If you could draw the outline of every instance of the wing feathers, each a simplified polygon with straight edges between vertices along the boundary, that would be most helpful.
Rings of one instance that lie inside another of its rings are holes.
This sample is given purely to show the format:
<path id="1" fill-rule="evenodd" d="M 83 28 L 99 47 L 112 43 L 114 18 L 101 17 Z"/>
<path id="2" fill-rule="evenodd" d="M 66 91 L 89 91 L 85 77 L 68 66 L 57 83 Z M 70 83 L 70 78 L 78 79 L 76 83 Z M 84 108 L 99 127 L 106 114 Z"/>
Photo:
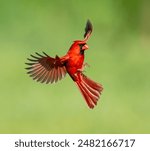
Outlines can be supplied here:
<path id="1" fill-rule="evenodd" d="M 27 74 L 31 77 L 38 82 L 44 83 L 45 82 L 46 84 L 56 82 L 59 80 L 60 80 L 67 74 L 66 69 L 64 65 L 64 64 L 65 63 L 60 60 L 62 59 L 57 56 L 54 58 L 51 57 L 44 52 L 43 53 L 42 55 L 36 52 L 35 55 L 29 55 L 32 57 L 26 59 L 30 62 L 24 64 L 28 65 L 28 67 L 24 69 L 26 69 L 28 70 Z"/>

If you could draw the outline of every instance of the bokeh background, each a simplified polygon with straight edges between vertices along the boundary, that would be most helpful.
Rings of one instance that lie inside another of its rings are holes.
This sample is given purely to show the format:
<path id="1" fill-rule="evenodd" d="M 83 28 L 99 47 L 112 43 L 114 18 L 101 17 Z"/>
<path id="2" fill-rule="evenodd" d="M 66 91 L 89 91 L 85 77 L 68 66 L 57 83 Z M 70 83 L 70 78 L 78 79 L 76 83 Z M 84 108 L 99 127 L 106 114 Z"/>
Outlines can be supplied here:
<path id="1" fill-rule="evenodd" d="M 23 0 L 0 0 L 0 133 L 128 133 L 150 133 L 150 16 L 149 1 L 143 0 L 81 0 L 29 0 L 31 1 Z M 104 88 L 101 98 L 97 106 L 92 110 L 89 109 L 76 86 L 68 76 L 64 79 L 56 84 L 48 85 L 35 82 L 26 74 L 25 67 L 26 58 L 31 54 L 44 51 L 52 56 L 58 55 L 61 56 L 65 54 L 74 40 L 83 38 L 85 24 L 87 19 L 90 19 L 93 24 L 94 28 L 93 34 L 88 42 L 90 48 L 86 53 L 86 57 L 85 61 L 91 66 L 86 68 L 86 74 L 92 79 L 102 84 Z"/>

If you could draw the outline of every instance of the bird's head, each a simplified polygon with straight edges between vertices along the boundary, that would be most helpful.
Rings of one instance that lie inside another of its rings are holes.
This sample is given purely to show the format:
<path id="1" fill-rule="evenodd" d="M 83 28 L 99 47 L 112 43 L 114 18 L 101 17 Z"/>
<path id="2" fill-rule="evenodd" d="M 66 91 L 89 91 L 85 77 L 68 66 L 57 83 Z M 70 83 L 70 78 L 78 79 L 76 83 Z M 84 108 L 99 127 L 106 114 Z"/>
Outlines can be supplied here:
<path id="1" fill-rule="evenodd" d="M 78 54 L 76 55 L 80 54 L 84 54 L 84 51 L 88 49 L 88 45 L 84 42 L 79 40 L 78 40 L 74 41 L 74 42 L 71 46 L 68 53 L 71 54 Z"/>

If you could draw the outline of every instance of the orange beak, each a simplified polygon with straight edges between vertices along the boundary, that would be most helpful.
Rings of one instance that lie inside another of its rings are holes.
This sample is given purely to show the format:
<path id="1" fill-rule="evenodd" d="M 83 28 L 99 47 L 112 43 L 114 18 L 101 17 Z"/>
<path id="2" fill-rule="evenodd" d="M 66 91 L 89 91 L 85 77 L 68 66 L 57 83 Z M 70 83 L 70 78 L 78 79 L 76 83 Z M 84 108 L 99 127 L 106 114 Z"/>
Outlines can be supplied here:
<path id="1" fill-rule="evenodd" d="M 87 50 L 89 48 L 87 44 L 85 44 L 82 48 L 83 50 Z"/>

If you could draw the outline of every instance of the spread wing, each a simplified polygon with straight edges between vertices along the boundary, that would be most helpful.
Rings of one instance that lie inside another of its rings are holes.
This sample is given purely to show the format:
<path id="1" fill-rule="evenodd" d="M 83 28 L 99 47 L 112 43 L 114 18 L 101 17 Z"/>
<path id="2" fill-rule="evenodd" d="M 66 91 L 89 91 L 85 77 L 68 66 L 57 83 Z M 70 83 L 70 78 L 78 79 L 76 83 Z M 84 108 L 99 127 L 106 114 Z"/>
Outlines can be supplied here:
<path id="1" fill-rule="evenodd" d="M 84 38 L 87 40 L 90 36 L 92 32 L 93 28 L 92 24 L 89 19 L 88 21 L 87 19 L 86 28 L 85 26 L 85 31 Z"/>
<path id="2" fill-rule="evenodd" d="M 57 56 L 54 58 L 51 57 L 44 52 L 42 53 L 45 55 L 42 55 L 38 53 L 35 54 L 37 55 L 31 55 L 32 58 L 27 58 L 29 62 L 30 63 L 25 63 L 29 66 L 26 69 L 28 70 L 27 74 L 31 75 L 29 76 L 31 77 L 38 82 L 44 83 L 45 82 L 46 84 L 56 82 L 64 77 L 65 77 L 66 73 L 67 73 L 66 69 L 64 65 L 64 62 Z"/>

